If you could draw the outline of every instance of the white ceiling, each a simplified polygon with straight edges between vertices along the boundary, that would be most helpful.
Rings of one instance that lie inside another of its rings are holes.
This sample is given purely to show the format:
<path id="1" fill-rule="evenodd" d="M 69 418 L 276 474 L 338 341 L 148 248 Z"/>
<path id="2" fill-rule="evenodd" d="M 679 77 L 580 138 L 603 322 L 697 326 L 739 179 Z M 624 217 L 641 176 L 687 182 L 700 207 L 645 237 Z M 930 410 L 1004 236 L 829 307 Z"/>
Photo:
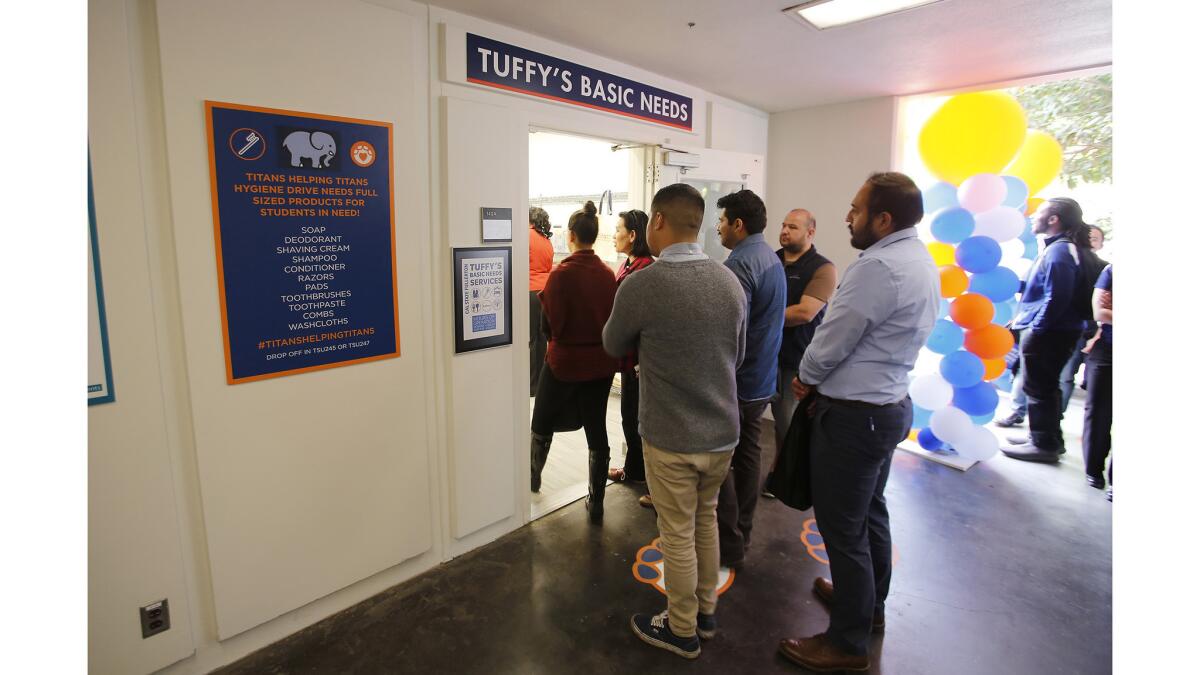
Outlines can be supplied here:
<path id="1" fill-rule="evenodd" d="M 435 5 L 515 28 L 676 79 L 769 112 L 885 95 L 900 95 L 943 90 L 1111 64 L 1112 0 L 950 0 L 849 26 L 820 31 L 790 19 L 779 11 L 801 0 L 429 0 Z"/>

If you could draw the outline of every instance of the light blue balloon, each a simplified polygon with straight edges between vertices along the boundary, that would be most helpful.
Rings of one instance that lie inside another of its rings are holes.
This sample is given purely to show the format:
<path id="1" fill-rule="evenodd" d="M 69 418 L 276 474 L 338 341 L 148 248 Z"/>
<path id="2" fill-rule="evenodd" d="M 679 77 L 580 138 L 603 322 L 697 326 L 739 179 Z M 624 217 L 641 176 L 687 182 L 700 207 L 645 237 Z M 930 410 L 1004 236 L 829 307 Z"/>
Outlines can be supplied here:
<path id="1" fill-rule="evenodd" d="M 1032 230 L 1032 223 L 1030 218 L 1026 217 L 1025 220 L 1025 226 L 1018 238 L 1023 241 L 1036 240 Z"/>
<path id="2" fill-rule="evenodd" d="M 1038 247 L 1038 242 L 1035 240 L 1025 242 L 1025 250 L 1023 257 L 1030 260 L 1036 260 L 1039 252 Z"/>
<path id="3" fill-rule="evenodd" d="M 928 427 L 932 415 L 932 411 L 913 405 L 912 409 L 913 413 L 913 419 L 911 428 L 923 428 Z"/>
<path id="4" fill-rule="evenodd" d="M 1000 325 L 1007 325 L 1013 319 L 1015 311 L 1015 301 L 1003 302 L 994 302 L 995 314 L 991 322 Z"/>
<path id="5" fill-rule="evenodd" d="M 982 426 L 987 424 L 991 422 L 995 417 L 995 411 L 987 414 L 975 416 L 971 416 L 972 421 L 978 426 Z"/>
<path id="6" fill-rule="evenodd" d="M 960 267 L 969 272 L 976 274 L 987 272 L 996 268 L 1002 258 L 1002 251 L 998 242 L 994 238 L 983 236 L 972 236 L 960 243 L 955 251 L 956 261 Z"/>
<path id="7" fill-rule="evenodd" d="M 945 182 L 938 182 L 926 189 L 922 194 L 923 200 L 924 213 L 930 214 L 945 208 L 954 207 L 958 207 L 957 188 L 952 184 Z"/>
<path id="8" fill-rule="evenodd" d="M 975 385 L 963 388 L 955 387 L 953 400 L 952 404 L 971 416 L 989 414 L 994 412 L 999 402 L 999 398 L 996 388 L 987 382 L 980 382 Z"/>
<path id="9" fill-rule="evenodd" d="M 965 336 L 963 330 L 951 321 L 944 319 L 937 320 L 927 342 L 927 347 L 936 353 L 946 355 L 961 348 L 964 342 Z"/>
<path id="10" fill-rule="evenodd" d="M 939 241 L 950 244 L 956 244 L 968 238 L 974 230 L 975 226 L 974 215 L 969 211 L 960 207 L 948 207 L 940 210 L 933 214 L 931 222 L 931 231 L 934 237 Z"/>
<path id="11" fill-rule="evenodd" d="M 991 383 L 997 388 L 995 389 L 1010 392 L 1011 392 L 1014 378 L 1011 371 L 1007 371 Z"/>
<path id="12" fill-rule="evenodd" d="M 938 318 L 942 319 L 949 317 L 950 305 L 949 301 L 945 298 L 941 298 L 939 302 L 939 307 Z"/>
<path id="13" fill-rule="evenodd" d="M 995 303 L 1001 303 L 1011 300 L 1020 289 L 1020 281 L 1015 272 L 1006 267 L 997 266 L 988 271 L 975 274 L 970 278 L 968 290 L 973 293 L 984 295 Z M 1006 323 L 997 320 L 993 318 L 993 323 Z"/>
<path id="14" fill-rule="evenodd" d="M 1028 197 L 1028 189 L 1024 181 L 1014 176 L 1001 176 L 1006 185 L 1007 193 L 1002 205 L 1020 209 L 1025 203 Z"/>
<path id="15" fill-rule="evenodd" d="M 959 350 L 946 355 L 942 360 L 939 367 L 942 377 L 956 388 L 970 387 L 981 382 L 985 373 L 985 367 L 981 359 L 974 354 L 966 351 Z"/>

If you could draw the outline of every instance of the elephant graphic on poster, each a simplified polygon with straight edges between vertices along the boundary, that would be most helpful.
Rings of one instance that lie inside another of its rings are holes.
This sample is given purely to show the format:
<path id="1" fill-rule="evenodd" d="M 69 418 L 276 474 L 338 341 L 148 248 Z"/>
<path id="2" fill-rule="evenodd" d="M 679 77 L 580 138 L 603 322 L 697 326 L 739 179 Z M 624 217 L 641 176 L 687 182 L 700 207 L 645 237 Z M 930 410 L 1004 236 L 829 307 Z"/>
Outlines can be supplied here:
<path id="1" fill-rule="evenodd" d="M 329 167 L 336 153 L 336 144 L 334 139 L 330 134 L 323 132 L 295 131 L 287 135 L 283 142 L 283 146 L 291 153 L 291 166 L 296 167 L 302 166 L 302 160 L 307 158 L 313 168 Z"/>

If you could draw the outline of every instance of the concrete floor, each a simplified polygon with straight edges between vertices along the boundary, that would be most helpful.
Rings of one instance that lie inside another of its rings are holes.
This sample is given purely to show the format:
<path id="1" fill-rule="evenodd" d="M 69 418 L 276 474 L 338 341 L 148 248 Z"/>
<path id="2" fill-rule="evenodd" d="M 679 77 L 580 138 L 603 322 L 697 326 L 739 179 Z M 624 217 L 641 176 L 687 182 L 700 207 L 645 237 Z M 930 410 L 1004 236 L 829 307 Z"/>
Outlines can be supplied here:
<path id="1" fill-rule="evenodd" d="M 802 671 L 775 654 L 779 639 L 821 632 L 828 614 L 809 592 L 814 576 L 829 574 L 819 548 L 806 547 L 803 532 L 812 512 L 799 513 L 771 500 L 760 500 L 753 545 L 743 571 L 720 599 L 718 638 L 704 643 L 700 659 L 691 662 L 641 643 L 629 630 L 630 613 L 661 611 L 666 597 L 632 576 L 637 552 L 657 537 L 653 513 L 635 504 L 641 492 L 623 484 L 608 488 L 604 526 L 589 526 L 579 501 L 495 542 L 347 610 L 224 669 L 223 673 L 676 673 L 793 673 Z M 1029 465 L 998 456 L 963 473 L 897 450 L 888 489 L 897 562 L 887 612 L 887 633 L 874 642 L 872 672 L 904 674 L 1030 674 L 1111 672 L 1111 503 L 1085 484 L 1077 445 L 1062 466 Z M 768 423 L 764 440 L 768 465 L 773 452 Z"/>

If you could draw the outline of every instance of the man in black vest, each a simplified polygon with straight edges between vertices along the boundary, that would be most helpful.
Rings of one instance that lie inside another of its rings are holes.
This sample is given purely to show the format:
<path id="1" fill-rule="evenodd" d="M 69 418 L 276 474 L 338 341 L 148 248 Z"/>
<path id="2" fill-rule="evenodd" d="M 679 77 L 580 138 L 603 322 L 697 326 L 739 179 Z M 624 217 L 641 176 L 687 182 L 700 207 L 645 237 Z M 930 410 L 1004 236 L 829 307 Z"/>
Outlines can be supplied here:
<path id="1" fill-rule="evenodd" d="M 779 236 L 780 249 L 776 252 L 784 266 L 787 282 L 786 307 L 782 341 L 779 354 L 777 393 L 771 404 L 775 430 L 776 450 L 781 447 L 797 402 L 790 385 L 797 372 L 802 357 L 824 315 L 825 306 L 837 285 L 837 271 L 832 262 L 817 253 L 812 241 L 815 234 L 816 222 L 812 214 L 804 209 L 792 209 L 784 219 Z M 771 497 L 770 493 L 763 491 L 764 496 Z"/>

